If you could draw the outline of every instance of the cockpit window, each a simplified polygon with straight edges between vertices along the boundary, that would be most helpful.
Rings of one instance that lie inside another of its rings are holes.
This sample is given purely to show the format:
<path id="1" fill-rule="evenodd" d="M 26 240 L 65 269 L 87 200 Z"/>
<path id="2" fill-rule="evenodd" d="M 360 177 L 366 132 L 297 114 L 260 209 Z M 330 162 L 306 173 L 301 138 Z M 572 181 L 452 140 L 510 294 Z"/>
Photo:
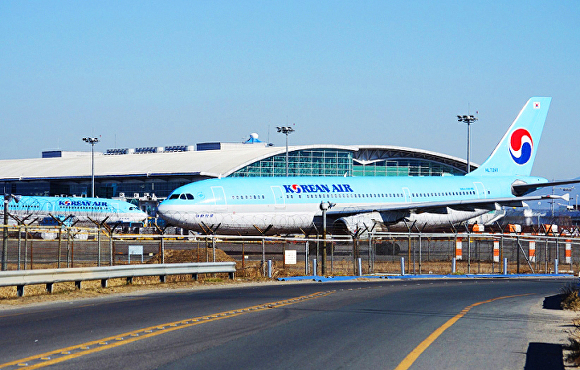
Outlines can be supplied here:
<path id="1" fill-rule="evenodd" d="M 179 199 L 180 199 L 184 200 L 187 199 L 185 194 L 181 194 L 179 197 Z"/>
<path id="2" fill-rule="evenodd" d="M 180 195 L 181 194 L 177 194 L 176 193 L 172 194 L 169 198 L 170 199 L 178 199 Z"/>
<path id="3" fill-rule="evenodd" d="M 195 197 L 191 194 L 187 193 L 186 196 L 188 200 L 193 200 L 194 198 Z"/>

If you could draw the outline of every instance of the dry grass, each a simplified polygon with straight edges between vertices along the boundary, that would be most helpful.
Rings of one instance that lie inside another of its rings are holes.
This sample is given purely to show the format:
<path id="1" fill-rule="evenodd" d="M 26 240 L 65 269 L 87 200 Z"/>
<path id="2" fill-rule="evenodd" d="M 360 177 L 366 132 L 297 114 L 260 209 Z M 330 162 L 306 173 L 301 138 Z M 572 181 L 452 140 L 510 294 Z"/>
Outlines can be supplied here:
<path id="1" fill-rule="evenodd" d="M 574 329 L 570 332 L 569 343 L 566 348 L 567 350 L 566 361 L 567 361 L 575 366 L 580 366 L 580 319 L 575 319 L 573 322 Z M 569 283 L 560 289 L 562 297 L 561 307 L 566 310 L 580 311 L 580 298 L 578 295 L 579 288 L 577 283 Z"/>
<path id="2" fill-rule="evenodd" d="M 200 274 L 197 282 L 192 279 L 191 275 L 176 275 L 168 276 L 166 280 L 168 284 L 161 284 L 157 276 L 133 278 L 133 284 L 128 284 L 126 279 L 110 279 L 108 288 L 102 288 L 99 281 L 82 281 L 82 290 L 77 290 L 73 282 L 54 283 L 52 295 L 47 293 L 44 285 L 31 285 L 25 287 L 25 297 L 17 298 L 16 287 L 0 287 L 0 305 L 8 305 L 39 301 L 70 299 L 75 299 L 81 297 L 93 297 L 111 293 L 121 293 L 145 289 L 177 288 L 213 284 L 228 284 L 232 283 L 227 274 Z M 165 250 L 164 263 L 204 262 L 213 260 L 213 248 L 195 248 L 186 250 Z M 263 276 L 261 261 L 236 261 L 237 271 L 235 282 L 244 281 L 253 281 L 258 282 L 271 280 Z M 451 274 L 451 261 L 438 262 L 423 261 L 420 265 L 408 260 L 404 267 L 407 274 L 417 273 L 426 274 Z M 369 266 L 368 260 L 362 259 L 363 274 L 400 274 L 400 261 L 376 261 L 373 266 Z M 295 265 L 285 265 L 280 261 L 272 261 L 272 279 L 291 276 L 302 276 L 306 274 L 304 262 L 299 262 Z M 327 275 L 340 276 L 354 275 L 353 258 L 338 258 L 333 261 L 327 260 Z M 483 263 L 472 262 L 469 273 L 500 273 L 500 265 L 496 263 L 493 269 L 490 263 Z M 220 262 L 235 260 L 217 247 L 215 261 Z M 457 274 L 466 274 L 468 270 L 467 261 L 458 261 L 456 266 Z M 146 263 L 161 263 L 161 256 L 155 256 Z M 521 273 L 530 272 L 527 265 L 519 267 Z M 516 271 L 516 265 L 511 263 L 508 270 L 512 273 Z M 56 268 L 57 264 L 45 264 L 42 268 Z M 580 308 L 578 296 L 576 291 L 575 305 Z M 66 263 L 61 263 L 61 268 L 66 268 Z M 75 267 L 85 267 L 80 264 L 75 264 Z M 320 275 L 321 267 L 319 262 L 318 272 Z M 312 275 L 312 264 L 308 273 Z M 10 270 L 17 266 L 9 266 Z"/>
<path id="3" fill-rule="evenodd" d="M 573 322 L 574 328 L 571 337 L 569 337 L 569 343 L 565 350 L 567 350 L 566 361 L 572 364 L 577 367 L 580 366 L 580 319 L 575 319 Z"/>
<path id="4" fill-rule="evenodd" d="M 576 311 L 580 310 L 580 298 L 578 295 L 578 284 L 573 283 L 569 283 L 560 289 L 562 297 L 561 307 L 564 309 Z"/>

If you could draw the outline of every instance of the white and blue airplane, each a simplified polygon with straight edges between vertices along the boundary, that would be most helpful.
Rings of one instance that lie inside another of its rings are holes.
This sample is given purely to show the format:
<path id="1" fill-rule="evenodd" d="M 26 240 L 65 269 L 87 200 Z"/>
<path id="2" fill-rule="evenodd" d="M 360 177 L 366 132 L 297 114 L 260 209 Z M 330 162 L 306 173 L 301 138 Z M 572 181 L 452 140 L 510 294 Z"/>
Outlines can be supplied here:
<path id="1" fill-rule="evenodd" d="M 125 201 L 104 198 L 56 197 L 34 196 L 11 196 L 8 205 L 8 211 L 9 219 L 16 221 L 32 221 L 36 219 L 42 220 L 48 217 L 63 221 L 65 220 L 71 222 L 78 221 L 83 222 L 90 221 L 112 223 L 137 223 L 147 221 L 147 214 L 134 205 Z M 0 207 L 0 213 L 3 217 L 4 207 Z M 3 205 L 4 200 L 4 196 L 0 196 Z"/>
<path id="2" fill-rule="evenodd" d="M 206 233 L 237 234 L 277 234 L 302 233 L 316 226 L 320 231 L 322 224 L 322 207 L 331 206 L 326 212 L 328 222 L 354 233 L 362 229 L 370 230 L 375 226 L 386 227 L 390 230 L 406 230 L 413 224 L 419 229 L 440 227 L 465 221 L 505 206 L 525 206 L 524 202 L 549 198 L 566 198 L 566 196 L 542 195 L 528 195 L 541 187 L 576 182 L 580 180 L 549 182 L 543 178 L 530 176 L 551 99 L 547 97 L 532 97 L 526 104 L 490 156 L 480 167 L 464 176 L 420 177 L 283 177 L 229 178 L 202 180 L 179 187 L 157 207 L 159 215 L 169 223 L 183 228 Z"/>

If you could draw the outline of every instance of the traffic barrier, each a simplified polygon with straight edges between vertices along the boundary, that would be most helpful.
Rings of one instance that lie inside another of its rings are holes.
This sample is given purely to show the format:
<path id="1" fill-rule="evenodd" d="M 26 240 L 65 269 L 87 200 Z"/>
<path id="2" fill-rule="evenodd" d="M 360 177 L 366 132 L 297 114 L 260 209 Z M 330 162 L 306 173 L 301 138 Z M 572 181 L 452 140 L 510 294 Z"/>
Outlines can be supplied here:
<path id="1" fill-rule="evenodd" d="M 460 237 L 459 236 L 456 240 L 455 259 L 458 260 L 462 260 L 462 238 Z"/>
<path id="2" fill-rule="evenodd" d="M 101 280 L 101 286 L 106 287 L 110 278 L 126 278 L 130 284 L 134 277 L 151 276 L 159 276 L 161 282 L 165 282 L 167 275 L 191 274 L 196 281 L 199 273 L 228 273 L 232 280 L 236 271 L 236 262 L 214 262 L 210 263 L 187 263 L 165 264 L 127 265 L 100 267 L 92 267 L 57 269 L 49 269 L 6 271 L 0 271 L 0 286 L 16 286 L 18 297 L 24 296 L 24 286 L 36 284 L 46 284 L 47 292 L 52 293 L 54 283 L 74 281 L 77 288 L 81 289 L 81 282 L 89 280 Z"/>
<path id="3" fill-rule="evenodd" d="M 493 243 L 493 261 L 497 263 L 501 262 L 500 261 L 500 243 L 498 240 L 494 240 Z"/>
<path id="4" fill-rule="evenodd" d="M 536 254 L 535 256 L 536 242 L 534 241 L 529 241 L 529 261 L 532 262 L 536 262 Z"/>
<path id="5" fill-rule="evenodd" d="M 572 254 L 571 247 L 571 240 L 566 240 L 565 247 L 565 263 L 569 264 L 572 263 L 572 257 L 571 252 Z"/>

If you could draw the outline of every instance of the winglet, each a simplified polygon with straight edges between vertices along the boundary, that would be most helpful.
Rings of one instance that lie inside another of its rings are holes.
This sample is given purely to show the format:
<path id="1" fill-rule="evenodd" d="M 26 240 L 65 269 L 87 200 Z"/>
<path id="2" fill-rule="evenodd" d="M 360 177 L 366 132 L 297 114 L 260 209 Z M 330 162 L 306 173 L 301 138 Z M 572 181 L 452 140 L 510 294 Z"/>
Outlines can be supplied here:
<path id="1" fill-rule="evenodd" d="M 533 97 L 529 99 L 490 156 L 479 168 L 467 175 L 470 176 L 483 176 L 490 175 L 494 176 L 513 175 L 529 176 L 534 162 L 546 118 L 551 101 L 551 97 Z"/>

